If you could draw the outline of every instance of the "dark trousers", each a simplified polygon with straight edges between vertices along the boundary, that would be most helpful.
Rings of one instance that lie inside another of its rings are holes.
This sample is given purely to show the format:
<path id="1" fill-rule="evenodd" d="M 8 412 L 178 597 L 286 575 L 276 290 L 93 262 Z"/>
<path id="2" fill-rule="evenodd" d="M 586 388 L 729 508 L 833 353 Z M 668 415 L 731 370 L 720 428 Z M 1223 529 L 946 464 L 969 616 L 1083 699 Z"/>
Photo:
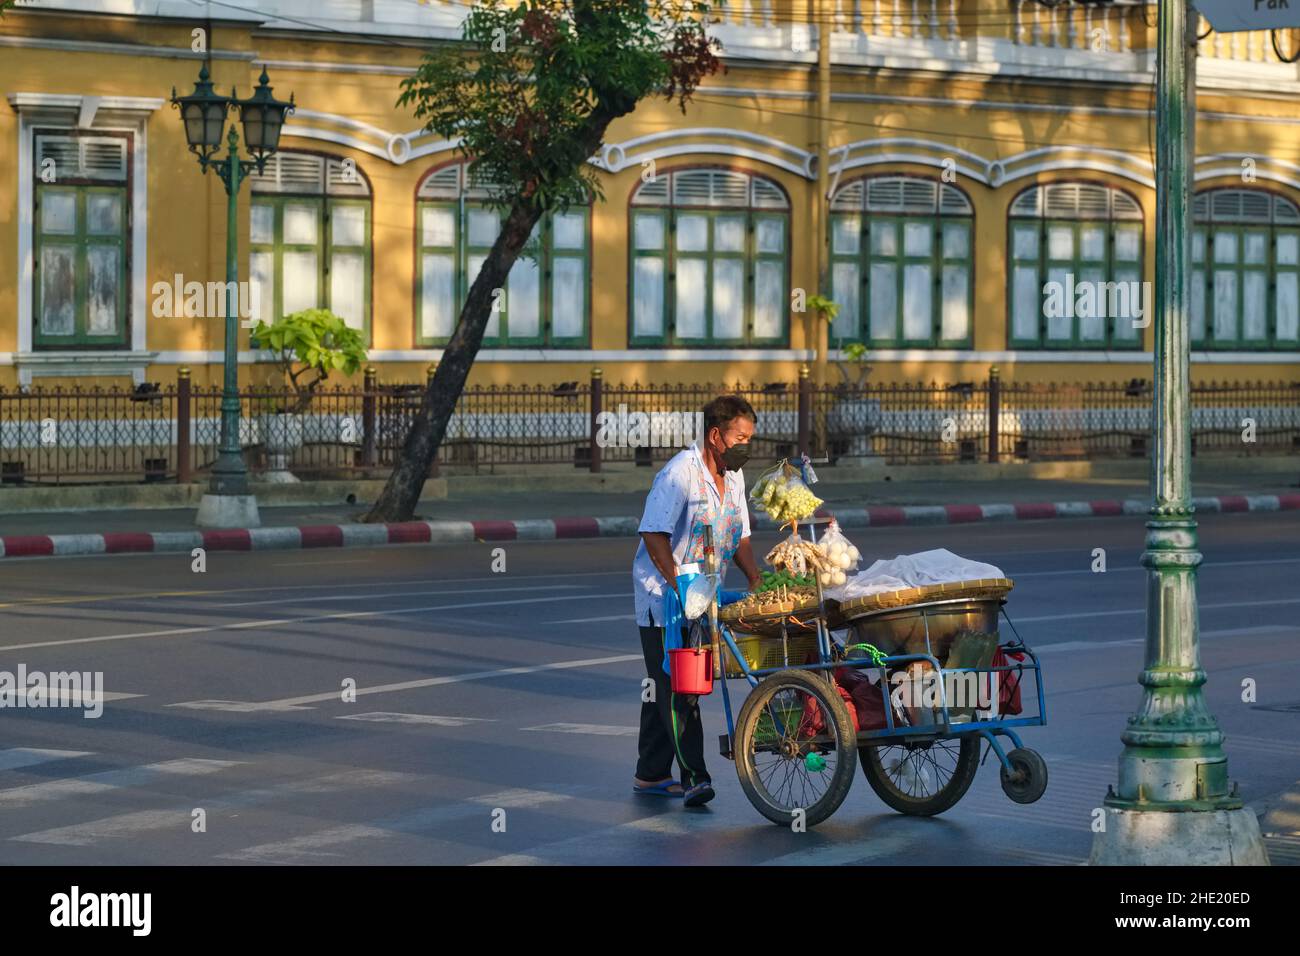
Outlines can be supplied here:
<path id="1" fill-rule="evenodd" d="M 703 748 L 703 730 L 697 696 L 673 695 L 669 676 L 663 669 L 664 648 L 662 627 L 639 627 L 648 678 L 654 680 L 654 701 L 643 701 L 640 718 L 639 753 L 636 776 L 642 780 L 653 781 L 670 777 L 674 758 L 681 771 L 681 782 L 688 788 L 711 779 L 705 767 Z"/>

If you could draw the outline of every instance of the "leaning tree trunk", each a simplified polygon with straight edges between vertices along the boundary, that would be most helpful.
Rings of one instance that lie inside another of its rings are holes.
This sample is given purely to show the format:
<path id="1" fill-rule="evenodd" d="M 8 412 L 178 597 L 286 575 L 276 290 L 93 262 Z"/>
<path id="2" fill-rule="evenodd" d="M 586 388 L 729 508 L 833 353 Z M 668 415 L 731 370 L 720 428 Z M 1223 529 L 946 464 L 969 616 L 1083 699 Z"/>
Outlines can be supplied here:
<path id="1" fill-rule="evenodd" d="M 454 332 L 426 392 L 398 460 L 378 501 L 364 519 L 367 523 L 411 520 L 424 484 L 481 344 L 497 288 L 503 289 L 510 271 L 543 211 L 535 204 L 517 200 L 511 207 L 504 226 L 473 283 Z M 570 147 L 568 159 L 576 168 L 597 152 L 611 121 L 634 110 L 637 100 L 614 91 L 596 90 L 600 103 L 588 116 L 582 130 Z"/>
<path id="2" fill-rule="evenodd" d="M 503 227 L 471 287 L 454 332 L 434 375 L 423 396 L 420 409 L 407 435 L 399 458 L 380 497 L 365 519 L 370 522 L 405 521 L 412 517 L 433 461 L 482 342 L 497 290 L 504 288 L 510 271 L 542 213 L 534 205 L 517 202 L 510 210 Z"/>

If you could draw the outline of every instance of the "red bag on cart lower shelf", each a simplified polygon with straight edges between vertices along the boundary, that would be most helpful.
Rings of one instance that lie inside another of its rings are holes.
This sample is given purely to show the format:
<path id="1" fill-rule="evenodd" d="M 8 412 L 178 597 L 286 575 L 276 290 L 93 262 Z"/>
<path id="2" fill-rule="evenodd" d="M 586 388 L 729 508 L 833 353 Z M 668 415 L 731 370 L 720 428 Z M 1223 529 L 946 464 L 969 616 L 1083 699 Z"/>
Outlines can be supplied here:
<path id="1" fill-rule="evenodd" d="M 1022 671 L 996 671 L 999 687 L 999 704 L 998 713 L 1002 715 L 1019 715 L 1022 711 L 1020 683 Z M 1025 654 L 1015 651 L 1008 654 L 999 646 L 995 651 L 991 667 L 1003 667 L 1011 665 L 1012 660 L 1019 662 L 1024 660 Z"/>
<path id="2" fill-rule="evenodd" d="M 884 729 L 886 725 L 884 703 L 880 688 L 872 683 L 864 672 L 856 668 L 841 667 L 834 672 L 835 686 L 849 713 L 855 732 Z M 826 733 L 826 716 L 817 701 L 810 695 L 805 695 L 803 714 L 797 733 L 797 737 L 814 737 Z"/>

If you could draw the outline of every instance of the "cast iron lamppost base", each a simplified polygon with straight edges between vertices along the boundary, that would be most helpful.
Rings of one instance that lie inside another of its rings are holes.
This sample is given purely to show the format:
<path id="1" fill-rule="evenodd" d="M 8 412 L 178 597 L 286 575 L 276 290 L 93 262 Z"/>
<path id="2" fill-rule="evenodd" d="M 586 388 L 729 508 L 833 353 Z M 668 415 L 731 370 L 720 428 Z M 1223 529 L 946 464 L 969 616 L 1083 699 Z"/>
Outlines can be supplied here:
<path id="1" fill-rule="evenodd" d="M 203 172 L 214 169 L 224 185 L 228 197 L 227 220 L 227 270 L 223 382 L 219 455 L 212 471 L 210 485 L 199 506 L 195 523 L 208 527 L 257 527 L 260 523 L 256 497 L 250 493 L 240 434 L 240 403 L 237 378 L 238 263 L 237 221 L 238 193 L 251 165 L 263 172 L 266 161 L 276 151 L 284 119 L 294 108 L 293 102 L 274 99 L 265 67 L 252 97 L 240 101 L 233 88 L 230 98 L 215 93 L 206 64 L 200 71 L 193 94 L 178 98 L 174 88 L 171 101 L 181 114 L 190 151 L 197 155 Z M 238 108 L 250 159 L 240 161 L 238 132 L 232 123 L 226 136 L 227 156 L 222 160 L 213 159 L 222 142 L 228 110 L 232 104 Z"/>
<path id="2" fill-rule="evenodd" d="M 1200 664 L 1196 572 L 1201 561 L 1191 500 L 1189 350 L 1191 157 L 1195 112 L 1195 33 L 1189 22 L 1187 0 L 1159 0 L 1157 86 L 1155 357 L 1153 499 L 1142 563 L 1148 570 L 1145 665 L 1138 682 L 1144 687 L 1142 704 L 1122 735 L 1118 788 L 1109 788 L 1089 862 L 1095 865 L 1268 865 L 1256 819 L 1230 786 L 1222 733 L 1201 692 L 1207 677 Z"/>

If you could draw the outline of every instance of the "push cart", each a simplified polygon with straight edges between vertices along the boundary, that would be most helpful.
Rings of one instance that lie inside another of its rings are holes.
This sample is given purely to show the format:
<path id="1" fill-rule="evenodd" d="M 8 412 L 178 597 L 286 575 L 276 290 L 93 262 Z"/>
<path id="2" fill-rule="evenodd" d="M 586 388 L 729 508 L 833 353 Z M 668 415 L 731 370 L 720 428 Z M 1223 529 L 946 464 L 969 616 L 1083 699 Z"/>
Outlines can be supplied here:
<path id="1" fill-rule="evenodd" d="M 1047 788 L 1047 767 L 1040 754 L 1023 746 L 1017 729 L 1046 724 L 1045 702 L 1038 658 L 1020 639 L 1005 610 L 1009 579 L 987 579 L 893 591 L 839 603 L 826 599 L 819 583 L 816 598 L 746 611 L 733 604 L 717 610 L 716 642 L 722 657 L 719 669 L 728 731 L 719 738 L 722 755 L 734 761 L 742 790 L 760 813 L 776 824 L 814 826 L 832 815 L 848 794 L 858 762 L 874 792 L 892 809 L 910 815 L 935 815 L 951 807 L 966 793 L 981 762 L 981 741 L 998 759 L 1004 793 L 1017 803 L 1034 803 Z M 733 721 L 729 680 L 744 680 L 749 686 L 738 716 Z M 1005 619 L 1015 638 L 1002 642 L 999 621 Z M 1037 710 L 1017 714 L 1022 698 Z M 848 633 L 847 640 L 833 640 L 831 631 Z"/>

